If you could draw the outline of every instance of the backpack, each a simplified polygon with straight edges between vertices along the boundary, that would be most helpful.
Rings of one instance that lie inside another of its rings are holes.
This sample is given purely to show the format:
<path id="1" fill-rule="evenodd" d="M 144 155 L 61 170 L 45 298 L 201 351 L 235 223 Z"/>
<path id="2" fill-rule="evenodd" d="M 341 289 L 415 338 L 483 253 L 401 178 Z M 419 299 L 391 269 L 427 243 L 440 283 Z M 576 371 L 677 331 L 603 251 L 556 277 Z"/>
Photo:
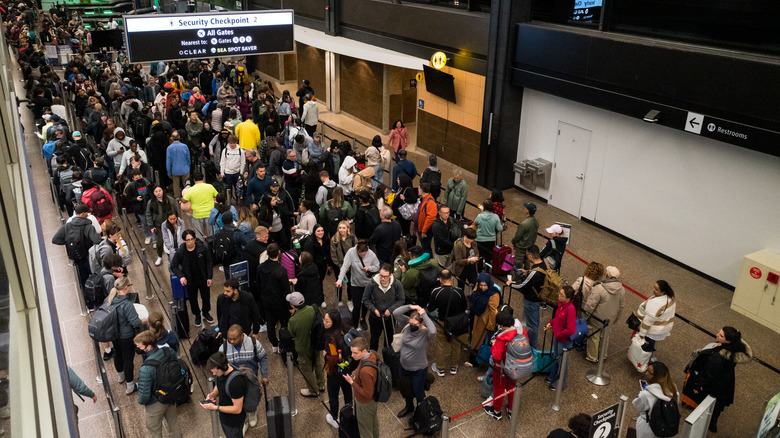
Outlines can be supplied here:
<path id="1" fill-rule="evenodd" d="M 198 335 L 190 349 L 190 354 L 191 360 L 194 365 L 204 365 L 208 360 L 211 355 L 218 351 L 220 343 L 217 339 L 217 331 L 210 328 L 205 328 L 198 333 Z"/>
<path id="2" fill-rule="evenodd" d="M 550 243 L 554 252 L 546 257 L 544 260 L 549 268 L 555 270 L 560 271 L 560 262 L 562 255 L 558 250 L 554 239 L 550 239 Z"/>
<path id="3" fill-rule="evenodd" d="M 647 420 L 650 427 L 654 435 L 658 437 L 675 437 L 678 433 L 680 416 L 678 407 L 673 397 L 670 401 L 665 401 L 658 399 L 649 413 Z"/>
<path id="4" fill-rule="evenodd" d="M 424 269 L 420 270 L 418 274 L 417 299 L 417 303 L 423 307 L 427 306 L 431 293 L 434 289 L 440 286 L 438 279 L 440 273 L 442 269 L 438 264 L 432 264 Z"/>
<path id="5" fill-rule="evenodd" d="M 65 240 L 65 247 L 67 255 L 69 259 L 75 261 L 87 259 L 89 256 L 90 245 L 83 231 L 83 226 L 79 227 L 76 226 L 71 223 L 66 223 Z M 85 226 L 92 226 L 88 224 Z"/>
<path id="6" fill-rule="evenodd" d="M 311 344 L 313 352 L 312 357 L 316 357 L 316 354 L 326 349 L 325 343 L 324 334 L 325 331 L 323 323 L 323 316 L 319 310 L 316 306 L 310 306 L 315 310 L 315 315 L 311 329 Z"/>
<path id="7" fill-rule="evenodd" d="M 88 251 L 88 257 L 90 265 L 90 272 L 98 275 L 102 267 L 102 260 L 99 260 L 99 249 L 102 244 L 105 241 L 101 241 L 101 242 L 90 247 Z"/>
<path id="8" fill-rule="evenodd" d="M 326 227 L 329 235 L 333 236 L 337 233 L 338 229 L 338 224 L 344 219 L 341 208 L 336 208 L 329 204 L 328 205 L 328 209 L 326 213 Z"/>
<path id="9" fill-rule="evenodd" d="M 93 273 L 89 275 L 84 284 L 84 291 L 85 301 L 92 303 L 100 303 L 105 299 L 106 293 L 102 279 L 102 276 L 98 273 Z"/>
<path id="10" fill-rule="evenodd" d="M 110 216 L 113 211 L 113 206 L 109 197 L 104 190 L 99 187 L 97 187 L 92 194 L 90 194 L 89 198 L 92 205 L 92 214 L 98 218 Z"/>
<path id="11" fill-rule="evenodd" d="M 326 189 L 327 193 L 326 198 L 326 202 L 332 199 L 333 197 L 333 192 L 335 189 L 337 185 L 333 185 L 332 187 L 324 186 Z"/>
<path id="12" fill-rule="evenodd" d="M 378 356 L 375 352 L 377 362 L 375 364 L 371 362 L 365 361 L 364 365 L 376 369 L 377 373 L 377 377 L 374 390 L 373 399 L 375 401 L 383 403 L 389 400 L 392 390 L 392 385 L 393 383 L 391 370 L 388 365 L 381 361 L 380 361 Z"/>
<path id="13" fill-rule="evenodd" d="M 532 349 L 527 338 L 522 332 L 519 331 L 507 345 L 505 356 L 502 366 L 502 370 L 507 377 L 513 380 L 531 375 L 533 370 L 533 360 Z"/>
<path id="14" fill-rule="evenodd" d="M 228 397 L 233 398 L 230 393 L 230 385 L 235 376 L 240 375 L 246 379 L 247 385 L 246 393 L 244 397 L 243 408 L 243 412 L 256 412 L 260 401 L 261 393 L 260 383 L 256 373 L 246 367 L 241 367 L 234 370 L 229 376 L 225 385 L 226 393 Z M 253 339 L 253 345 L 256 357 L 257 348 L 255 343 L 260 341 Z"/>
<path id="15" fill-rule="evenodd" d="M 168 347 L 162 347 L 163 355 L 164 356 L 162 360 L 147 359 L 142 366 L 151 366 L 156 368 L 156 383 L 153 392 L 159 402 L 165 404 L 182 404 L 188 401 L 191 393 L 192 377 L 189 368 L 184 360 L 178 359 L 174 351 Z"/>
<path id="16" fill-rule="evenodd" d="M 310 164 L 310 154 L 308 148 L 309 147 L 305 147 L 301 155 L 301 164 L 304 168 Z"/>
<path id="17" fill-rule="evenodd" d="M 88 324 L 88 333 L 93 340 L 100 342 L 111 342 L 119 339 L 119 322 L 117 308 L 104 303 L 97 309 Z"/>
<path id="18" fill-rule="evenodd" d="M 534 268 L 533 270 L 545 274 L 545 279 L 542 287 L 537 293 L 540 299 L 541 299 L 549 305 L 554 307 L 557 306 L 558 300 L 558 294 L 565 282 L 556 271 L 548 267 L 546 270 L 539 268 Z"/>
<path id="19" fill-rule="evenodd" d="M 293 359 L 293 364 L 297 366 L 297 352 L 295 348 L 294 338 L 287 327 L 283 327 L 279 329 L 278 340 L 279 338 L 279 352 L 285 365 L 287 364 L 287 353 L 292 353 Z"/>
<path id="20" fill-rule="evenodd" d="M 416 433 L 420 433 L 427 436 L 431 436 L 442 429 L 443 421 L 442 417 L 443 413 L 438 400 L 432 396 L 427 396 L 418 404 L 410 421 L 410 425 Z"/>
<path id="21" fill-rule="evenodd" d="M 59 188 L 61 193 L 67 194 L 71 191 L 72 187 L 72 180 L 73 172 L 72 168 L 68 167 L 67 169 L 63 169 L 58 171 L 59 181 Z"/>
<path id="22" fill-rule="evenodd" d="M 236 253 L 233 242 L 234 229 L 222 229 L 216 236 L 214 240 L 214 251 L 215 259 L 219 262 L 225 262 L 232 261 Z"/>

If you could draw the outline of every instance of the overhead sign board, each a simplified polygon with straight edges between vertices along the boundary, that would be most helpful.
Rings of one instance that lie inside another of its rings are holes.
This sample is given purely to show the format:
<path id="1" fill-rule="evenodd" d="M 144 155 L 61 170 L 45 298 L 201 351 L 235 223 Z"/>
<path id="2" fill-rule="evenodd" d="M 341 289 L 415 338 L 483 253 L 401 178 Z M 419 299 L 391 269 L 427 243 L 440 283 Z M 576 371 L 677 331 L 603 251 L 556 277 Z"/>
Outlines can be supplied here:
<path id="1" fill-rule="evenodd" d="M 294 51 L 293 10 L 280 10 L 278 11 L 255 11 L 228 13 L 189 14 L 124 16 L 126 45 L 130 61 L 134 63 L 141 62 L 207 58 L 227 56 L 241 56 L 261 54 L 290 52 Z"/>

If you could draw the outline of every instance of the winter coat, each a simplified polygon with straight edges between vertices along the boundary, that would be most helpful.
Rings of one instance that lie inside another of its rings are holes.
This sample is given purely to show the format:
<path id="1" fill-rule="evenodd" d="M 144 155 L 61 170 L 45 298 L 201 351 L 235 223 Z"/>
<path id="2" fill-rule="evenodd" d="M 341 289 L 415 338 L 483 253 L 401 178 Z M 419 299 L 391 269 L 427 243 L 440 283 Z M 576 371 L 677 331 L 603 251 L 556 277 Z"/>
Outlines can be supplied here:
<path id="1" fill-rule="evenodd" d="M 186 244 L 181 244 L 174 254 L 170 265 L 171 272 L 180 278 L 190 279 L 195 270 L 199 271 L 207 280 L 212 279 L 213 273 L 213 264 L 210 253 L 206 245 L 196 238 L 196 245 L 194 250 L 197 255 L 197 266 L 190 266 L 190 258 L 186 256 L 185 251 L 187 251 Z"/>
<path id="2" fill-rule="evenodd" d="M 155 346 L 148 354 L 139 370 L 139 377 L 137 382 L 138 392 L 138 404 L 145 406 L 153 405 L 158 402 L 154 392 L 156 386 L 156 366 L 147 365 L 146 362 L 152 360 L 160 362 L 164 359 L 165 353 L 164 349 L 169 347 L 159 348 Z"/>
<path id="3" fill-rule="evenodd" d="M 641 323 L 639 331 L 640 336 L 644 337 L 648 337 L 656 341 L 662 340 L 669 336 L 674 324 L 674 319 L 676 308 L 676 300 L 665 295 L 650 298 L 642 303 L 634 313 L 640 319 Z"/>
<path id="4" fill-rule="evenodd" d="M 404 289 L 400 281 L 393 278 L 387 288 L 382 287 L 380 281 L 380 274 L 376 273 L 372 278 L 370 283 L 365 288 L 363 296 L 363 304 L 371 314 L 377 309 L 382 315 L 386 311 L 393 312 L 404 304 L 405 298 Z"/>
<path id="5" fill-rule="evenodd" d="M 256 272 L 256 278 L 264 281 L 257 281 L 257 291 L 254 297 L 260 297 L 263 308 L 267 311 L 281 312 L 286 310 L 288 306 L 285 298 L 289 291 L 289 284 L 287 272 L 281 265 L 278 260 L 272 260 L 270 259 L 260 264 Z"/>
<path id="6" fill-rule="evenodd" d="M 161 229 L 163 237 L 164 249 L 165 253 L 172 257 L 172 254 L 175 253 L 177 248 L 174 248 L 174 238 L 173 234 L 169 228 L 163 223 L 161 226 Z M 176 241 L 179 248 L 184 242 L 182 234 L 185 228 L 183 220 L 180 218 L 177 219 L 176 234 Z"/>
<path id="7" fill-rule="evenodd" d="M 448 256 L 452 253 L 454 244 L 457 239 L 461 237 L 462 229 L 450 216 L 445 224 L 438 216 L 430 229 L 433 237 L 434 247 L 434 253 L 438 255 L 444 255 Z"/>
<path id="8" fill-rule="evenodd" d="M 180 216 L 178 205 L 171 195 L 164 195 L 162 201 L 159 201 L 153 194 L 147 204 L 146 213 L 147 224 L 151 228 L 159 228 L 167 219 L 170 214 L 175 212 Z"/>
<path id="9" fill-rule="evenodd" d="M 321 282 L 316 264 L 310 263 L 295 273 L 298 281 L 294 289 L 303 295 L 306 305 L 319 305 L 321 301 Z"/>
<path id="10" fill-rule="evenodd" d="M 112 301 L 111 307 L 116 308 L 119 327 L 119 339 L 132 339 L 138 332 L 141 325 L 141 321 L 133 304 L 126 296 L 117 294 Z"/>
<path id="11" fill-rule="evenodd" d="M 621 282 L 615 278 L 610 278 L 598 283 L 591 289 L 587 299 L 583 301 L 583 308 L 582 310 L 585 315 L 592 315 L 603 321 L 608 319 L 611 322 L 615 322 L 623 307 L 624 303 L 625 290 Z"/>
<path id="12" fill-rule="evenodd" d="M 441 267 L 436 260 L 432 259 L 428 253 L 424 253 L 423 255 L 409 261 L 407 270 L 402 275 L 401 281 L 407 297 L 411 301 L 416 301 L 418 297 L 419 277 L 420 272 L 429 268 L 434 267 L 441 271 Z M 428 303 L 420 303 L 424 305 Z"/>
<path id="13" fill-rule="evenodd" d="M 576 309 L 571 301 L 565 303 L 558 301 L 557 310 L 554 317 L 550 321 L 555 339 L 561 342 L 566 343 L 571 342 L 571 336 L 575 333 L 576 325 Z"/>
<path id="14" fill-rule="evenodd" d="M 700 373 L 700 381 L 705 393 L 716 398 L 720 405 L 729 406 L 734 402 L 735 388 L 735 368 L 737 364 L 746 363 L 750 361 L 753 355 L 751 347 L 743 341 L 744 352 L 732 352 L 722 347 L 711 344 L 712 348 L 705 347 L 699 354 L 694 362 Z"/>

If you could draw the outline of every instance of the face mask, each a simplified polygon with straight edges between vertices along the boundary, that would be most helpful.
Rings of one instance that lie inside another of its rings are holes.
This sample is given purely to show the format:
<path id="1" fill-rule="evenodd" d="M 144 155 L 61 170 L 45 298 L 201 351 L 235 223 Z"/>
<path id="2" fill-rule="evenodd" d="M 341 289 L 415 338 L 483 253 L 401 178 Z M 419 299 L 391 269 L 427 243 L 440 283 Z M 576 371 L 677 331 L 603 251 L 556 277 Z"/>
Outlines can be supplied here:
<path id="1" fill-rule="evenodd" d="M 419 330 L 421 328 L 417 325 L 410 325 L 410 331 L 413 333 Z"/>
<path id="2" fill-rule="evenodd" d="M 135 347 L 135 353 L 139 355 L 142 355 L 146 353 L 146 351 L 141 349 L 137 347 Z"/>

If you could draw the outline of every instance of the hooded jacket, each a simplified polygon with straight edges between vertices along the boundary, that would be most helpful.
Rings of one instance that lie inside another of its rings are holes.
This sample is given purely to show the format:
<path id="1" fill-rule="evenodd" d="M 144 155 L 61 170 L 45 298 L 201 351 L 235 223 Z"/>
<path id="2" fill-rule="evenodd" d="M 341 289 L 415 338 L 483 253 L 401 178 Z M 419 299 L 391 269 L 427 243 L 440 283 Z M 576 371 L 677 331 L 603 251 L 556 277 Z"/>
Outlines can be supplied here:
<path id="1" fill-rule="evenodd" d="M 719 404 L 726 406 L 730 405 L 734 402 L 735 388 L 735 369 L 736 365 L 748 362 L 752 359 L 753 355 L 751 347 L 743 341 L 744 351 L 733 352 L 721 346 L 714 346 L 714 344 L 710 344 L 701 351 L 695 361 L 701 364 L 699 368 L 701 381 L 699 381 L 702 385 L 706 394 L 711 395 L 717 399 Z"/>
<path id="2" fill-rule="evenodd" d="M 424 254 L 409 261 L 407 270 L 401 275 L 401 281 L 407 297 L 412 301 L 416 301 L 418 297 L 419 277 L 420 272 L 429 268 L 435 268 L 439 271 L 441 271 L 441 267 L 436 260 L 432 259 L 429 253 L 422 253 Z"/>
<path id="3" fill-rule="evenodd" d="M 376 310 L 383 314 L 385 310 L 392 312 L 404 304 L 405 296 L 403 287 L 400 281 L 391 277 L 391 281 L 387 288 L 382 287 L 380 280 L 380 274 L 376 273 L 366 287 L 363 296 L 363 305 L 372 313 Z"/>
<path id="4" fill-rule="evenodd" d="M 263 307 L 267 310 L 272 310 L 276 312 L 286 311 L 287 305 L 285 297 L 289 290 L 289 284 L 287 272 L 281 265 L 278 260 L 273 260 L 269 259 L 259 265 L 256 274 L 256 278 L 264 281 L 257 281 L 257 292 L 254 296 L 260 298 Z"/>
<path id="5" fill-rule="evenodd" d="M 354 174 L 350 172 L 356 163 L 355 158 L 351 156 L 347 156 L 339 169 L 338 176 L 339 174 L 339 184 L 342 188 L 345 196 L 351 194 L 353 190 L 352 185 L 354 177 Z"/>
<path id="6" fill-rule="evenodd" d="M 640 391 L 639 395 L 632 402 L 633 406 L 639 413 L 636 423 L 636 438 L 656 438 L 649 424 L 648 419 L 650 413 L 658 400 L 668 401 L 672 399 L 663 393 L 661 386 L 657 383 L 652 383 L 647 386 L 646 390 Z"/>
<path id="7" fill-rule="evenodd" d="M 116 157 L 118 149 L 122 148 L 125 150 L 129 150 L 129 143 L 133 139 L 127 136 L 123 128 L 119 127 L 116 127 L 113 132 L 114 137 L 108 144 L 106 150 L 106 154 L 110 157 L 115 160 L 115 166 L 118 167 L 121 163 Z M 121 132 L 125 133 L 125 138 L 121 141 L 116 138 L 117 132 Z"/>
<path id="8" fill-rule="evenodd" d="M 327 202 L 328 198 L 328 192 L 336 187 L 336 182 L 332 180 L 328 180 L 319 187 L 316 195 L 315 199 L 318 205 L 321 206 Z"/>
<path id="9" fill-rule="evenodd" d="M 586 299 L 583 303 L 583 313 L 586 315 L 593 315 L 602 320 L 610 319 L 610 322 L 615 322 L 623 307 L 624 303 L 625 290 L 621 282 L 614 278 L 608 278 L 592 287 Z"/>

